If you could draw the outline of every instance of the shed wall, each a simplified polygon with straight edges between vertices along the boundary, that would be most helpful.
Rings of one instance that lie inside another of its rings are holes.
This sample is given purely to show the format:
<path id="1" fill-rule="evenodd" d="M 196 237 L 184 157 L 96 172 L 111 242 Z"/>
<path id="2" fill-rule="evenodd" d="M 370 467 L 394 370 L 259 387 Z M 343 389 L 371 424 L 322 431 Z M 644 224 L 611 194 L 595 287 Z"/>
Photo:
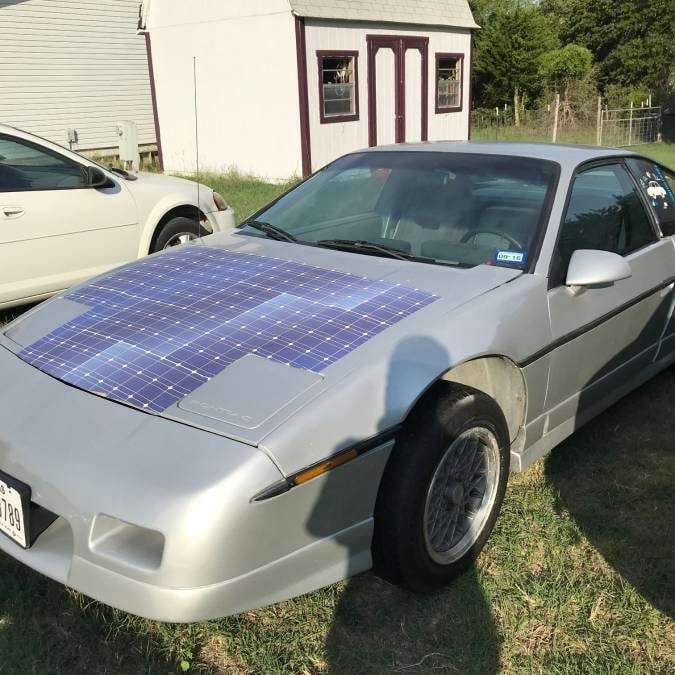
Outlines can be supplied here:
<path id="1" fill-rule="evenodd" d="M 193 172 L 196 165 L 193 57 L 196 57 L 199 154 L 200 170 L 221 171 L 232 168 L 273 180 L 282 180 L 302 172 L 294 17 L 286 0 L 217 2 L 187 3 L 182 0 L 164 0 L 150 3 L 146 24 L 151 36 L 153 64 L 164 164 L 166 171 Z"/>
<path id="2" fill-rule="evenodd" d="M 131 119 L 137 123 L 139 144 L 156 143 L 145 41 L 143 36 L 137 34 L 139 0 L 0 0 L 0 120 L 67 146 L 67 130 L 72 127 L 78 131 L 80 143 L 73 148 L 81 150 L 118 147 L 117 122 Z"/>
<path id="3" fill-rule="evenodd" d="M 468 136 L 470 57 L 471 33 L 469 29 L 424 27 L 386 24 L 341 22 L 306 19 L 306 49 L 308 70 L 309 128 L 311 147 L 312 170 L 316 170 L 341 155 L 368 146 L 368 62 L 367 35 L 399 35 L 428 37 L 428 140 L 466 140 Z M 358 82 L 360 109 L 359 120 L 340 123 L 322 124 L 320 119 L 319 84 L 319 69 L 316 51 L 331 50 L 357 50 L 359 54 L 358 60 L 359 78 Z M 464 53 L 463 74 L 462 111 L 436 114 L 435 98 L 436 53 Z M 392 120 L 383 118 L 384 113 L 391 112 L 385 102 L 378 111 L 378 128 L 383 131 L 393 124 Z M 420 121 L 413 119 L 413 107 L 407 106 L 408 124 L 412 127 Z M 393 59 L 390 52 L 383 57 L 391 60 L 393 69 Z M 378 79 L 378 90 L 383 84 Z"/>

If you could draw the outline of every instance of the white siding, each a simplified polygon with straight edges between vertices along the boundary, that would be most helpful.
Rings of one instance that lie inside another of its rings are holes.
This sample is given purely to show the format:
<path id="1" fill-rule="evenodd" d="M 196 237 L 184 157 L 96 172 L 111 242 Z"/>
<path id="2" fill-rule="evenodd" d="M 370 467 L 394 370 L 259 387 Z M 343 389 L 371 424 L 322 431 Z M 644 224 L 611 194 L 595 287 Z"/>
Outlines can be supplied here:
<path id="1" fill-rule="evenodd" d="M 368 146 L 368 68 L 367 35 L 404 35 L 428 37 L 428 140 L 466 140 L 468 131 L 470 52 L 471 34 L 469 29 L 408 26 L 403 25 L 383 27 L 375 24 L 307 19 L 306 28 L 309 109 L 312 169 L 316 170 L 341 155 Z M 359 50 L 359 83 L 360 117 L 358 121 L 324 124 L 320 123 L 317 50 Z M 436 53 L 464 53 L 462 111 L 440 114 L 435 113 L 435 79 Z M 391 106 L 381 102 L 378 106 L 378 141 L 389 140 L 393 133 L 391 126 Z M 378 72 L 387 60 L 393 65 L 390 50 L 381 50 L 378 54 L 378 68 L 377 85 L 380 90 L 382 80 Z M 407 120 L 406 126 L 412 133 L 419 128 L 419 122 Z M 415 58 L 410 51 L 408 57 L 412 63 Z M 385 114 L 389 115 L 389 119 L 382 118 Z"/>
<path id="2" fill-rule="evenodd" d="M 75 128 L 79 135 L 79 144 L 73 149 L 84 150 L 115 147 L 119 144 L 115 126 L 122 120 L 133 120 L 138 125 L 139 144 L 153 144 L 155 137 L 149 75 L 144 35 L 137 35 L 139 0 L 0 0 L 0 120 L 67 146 L 67 129 Z"/>
<path id="3" fill-rule="evenodd" d="M 197 87 L 200 170 L 219 171 L 234 167 L 241 171 L 272 179 L 282 179 L 301 174 L 301 154 L 296 50 L 294 21 L 287 0 L 205 0 L 195 4 L 180 0 L 152 1 L 147 8 L 146 28 L 150 33 L 160 126 L 160 133 L 165 171 L 193 172 L 196 164 L 193 57 L 197 58 Z"/>

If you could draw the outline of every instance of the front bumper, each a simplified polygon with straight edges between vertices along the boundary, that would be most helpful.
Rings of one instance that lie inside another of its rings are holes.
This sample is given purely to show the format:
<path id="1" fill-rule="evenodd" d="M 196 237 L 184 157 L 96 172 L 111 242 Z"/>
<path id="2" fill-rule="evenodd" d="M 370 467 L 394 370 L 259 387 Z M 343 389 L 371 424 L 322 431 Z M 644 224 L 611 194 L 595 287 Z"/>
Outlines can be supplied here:
<path id="1" fill-rule="evenodd" d="M 33 569 L 107 604 L 152 619 L 183 622 L 221 617 L 304 593 L 369 568 L 374 498 L 389 448 L 376 451 L 278 497 L 261 502 L 251 502 L 253 496 L 282 477 L 277 467 L 263 450 L 116 404 L 65 385 L 26 364 L 0 345 L 0 469 L 32 487 L 32 501 L 59 516 L 27 551 L 0 534 L 0 549 Z"/>

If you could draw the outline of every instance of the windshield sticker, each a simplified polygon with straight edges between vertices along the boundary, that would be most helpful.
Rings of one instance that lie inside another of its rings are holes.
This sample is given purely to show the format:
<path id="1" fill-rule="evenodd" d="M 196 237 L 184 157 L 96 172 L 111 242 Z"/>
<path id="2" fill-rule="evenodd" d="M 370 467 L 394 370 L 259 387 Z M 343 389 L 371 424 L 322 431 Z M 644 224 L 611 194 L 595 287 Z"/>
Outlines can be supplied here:
<path id="1" fill-rule="evenodd" d="M 494 259 L 496 263 L 507 264 L 521 265 L 525 263 L 527 257 L 525 252 L 521 251 L 501 250 L 497 250 L 495 253 Z"/>
<path id="2" fill-rule="evenodd" d="M 675 196 L 671 188 L 661 170 L 657 165 L 653 165 L 647 167 L 639 179 L 640 184 L 642 188 L 646 193 L 654 209 L 658 211 L 668 211 L 669 208 L 675 207 Z"/>

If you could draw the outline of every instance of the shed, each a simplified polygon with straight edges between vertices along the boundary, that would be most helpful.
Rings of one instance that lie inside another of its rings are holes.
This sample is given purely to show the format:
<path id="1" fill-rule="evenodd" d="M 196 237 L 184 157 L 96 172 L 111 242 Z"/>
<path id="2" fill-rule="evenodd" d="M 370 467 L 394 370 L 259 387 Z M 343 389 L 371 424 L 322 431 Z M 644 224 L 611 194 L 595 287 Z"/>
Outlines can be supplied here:
<path id="1" fill-rule="evenodd" d="M 198 149 L 200 170 L 223 170 L 231 167 L 271 179 L 309 174 L 341 155 L 365 146 L 429 140 L 467 140 L 469 133 L 470 114 L 471 30 L 477 28 L 466 0 L 245 0 L 185 2 L 181 0 L 144 0 L 142 26 L 149 34 L 163 167 L 169 171 L 194 171 Z"/>
<path id="2" fill-rule="evenodd" d="M 68 129 L 77 131 L 78 143 L 73 144 L 73 149 L 99 151 L 118 148 L 118 124 L 126 120 L 135 121 L 141 148 L 155 145 L 155 130 L 145 38 L 137 32 L 140 0 L 0 0 L 0 121 L 36 134 L 63 145 L 68 145 Z"/>

